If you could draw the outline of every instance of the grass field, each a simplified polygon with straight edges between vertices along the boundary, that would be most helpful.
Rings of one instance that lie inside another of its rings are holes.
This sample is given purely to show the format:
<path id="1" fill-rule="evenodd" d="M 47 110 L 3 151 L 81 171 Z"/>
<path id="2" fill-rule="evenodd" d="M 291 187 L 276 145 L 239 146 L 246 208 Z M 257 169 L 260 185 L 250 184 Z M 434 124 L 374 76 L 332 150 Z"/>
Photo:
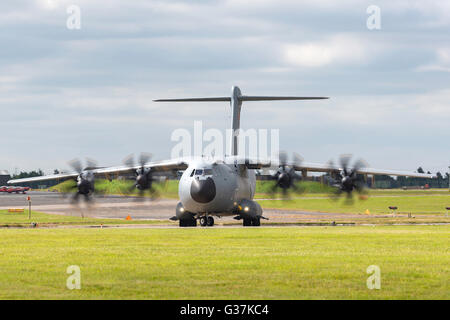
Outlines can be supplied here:
<path id="1" fill-rule="evenodd" d="M 379 196 L 410 195 L 450 195 L 449 189 L 411 190 L 389 189 L 371 189 L 367 191 L 371 195 Z M 128 193 L 133 183 L 132 181 L 116 180 L 109 181 L 107 180 L 97 180 L 95 186 L 96 190 L 100 193 L 105 194 L 123 195 L 124 193 Z M 328 197 L 330 192 L 335 189 L 328 186 L 315 182 L 306 181 L 299 184 L 299 185 L 304 192 L 300 194 L 293 194 L 292 197 Z M 178 198 L 178 180 L 169 180 L 162 183 L 155 183 L 154 186 L 162 197 L 167 198 Z M 274 183 L 273 181 L 266 181 L 256 180 L 256 198 L 269 198 L 278 197 L 280 194 L 271 194 L 270 191 Z M 70 181 L 67 181 L 50 188 L 50 190 L 60 191 L 67 191 L 67 187 L 74 183 Z M 131 195 L 138 195 L 136 189 Z"/>
<path id="2" fill-rule="evenodd" d="M 367 210 L 373 214 L 385 214 L 390 213 L 389 206 L 398 206 L 398 213 L 429 214 L 445 214 L 446 208 L 450 206 L 450 194 L 448 195 L 434 195 L 412 196 L 372 196 L 365 200 L 355 200 L 352 205 L 346 204 L 345 200 L 334 201 L 329 199 L 317 198 L 307 198 L 288 200 L 276 200 L 258 201 L 265 208 L 271 208 L 290 209 L 325 212 L 348 213 L 359 213 L 363 214 Z"/>
<path id="3" fill-rule="evenodd" d="M 273 299 L 450 299 L 450 256 L 449 252 L 450 226 L 395 226 L 389 227 L 330 227 L 282 228 L 150 229 L 6 229 L 0 230 L 0 299 L 6 299 Z M 81 290 L 67 290 L 66 285 L 66 267 L 77 264 L 81 269 Z M 368 265 L 378 265 L 381 270 L 381 290 L 369 290 L 366 285 Z"/>
<path id="4" fill-rule="evenodd" d="M 30 220 L 27 209 L 22 213 L 11 213 L 6 210 L 0 210 L 0 227 L 28 227 L 32 222 L 37 223 L 41 226 L 50 226 L 73 225 L 99 225 L 104 224 L 104 225 L 139 224 L 163 224 L 167 225 L 168 221 L 152 220 L 136 220 L 114 219 L 100 219 L 89 217 L 82 218 L 81 216 L 70 216 L 54 214 L 49 214 L 40 212 L 32 211 L 31 218 Z"/>
<path id="5" fill-rule="evenodd" d="M 99 179 L 95 181 L 95 189 L 99 194 L 118 195 L 132 195 L 138 196 L 138 191 L 136 188 L 132 188 L 134 182 L 130 180 L 120 180 L 116 179 L 111 181 L 107 180 Z M 160 183 L 154 183 L 153 186 L 159 195 L 165 198 L 178 198 L 178 180 L 168 180 Z M 70 186 L 73 186 L 73 181 L 68 180 L 48 189 L 60 192 L 74 192 L 75 189 L 70 189 Z"/>

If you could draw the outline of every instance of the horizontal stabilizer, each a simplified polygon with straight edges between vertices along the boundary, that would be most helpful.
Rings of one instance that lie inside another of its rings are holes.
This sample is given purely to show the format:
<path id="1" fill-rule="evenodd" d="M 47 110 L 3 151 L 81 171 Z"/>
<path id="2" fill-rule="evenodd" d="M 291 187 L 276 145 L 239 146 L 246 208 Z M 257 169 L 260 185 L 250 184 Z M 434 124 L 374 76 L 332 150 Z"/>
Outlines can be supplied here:
<path id="1" fill-rule="evenodd" d="M 152 100 L 155 102 L 217 102 L 226 101 L 230 102 L 232 98 L 228 97 L 211 97 L 209 98 L 190 98 L 170 99 L 158 99 Z"/>
<path id="2" fill-rule="evenodd" d="M 287 96 L 243 96 L 239 97 L 239 100 L 244 101 L 266 101 L 285 100 L 313 100 L 326 99 L 330 99 L 327 97 L 307 97 Z"/>
<path id="3" fill-rule="evenodd" d="M 307 97 L 285 96 L 238 96 L 238 101 L 265 101 L 288 100 L 311 100 L 330 99 L 327 97 Z M 230 97 L 206 97 L 204 98 L 188 98 L 166 99 L 158 99 L 152 100 L 155 102 L 224 102 L 222 101 L 228 102 L 232 101 Z"/>

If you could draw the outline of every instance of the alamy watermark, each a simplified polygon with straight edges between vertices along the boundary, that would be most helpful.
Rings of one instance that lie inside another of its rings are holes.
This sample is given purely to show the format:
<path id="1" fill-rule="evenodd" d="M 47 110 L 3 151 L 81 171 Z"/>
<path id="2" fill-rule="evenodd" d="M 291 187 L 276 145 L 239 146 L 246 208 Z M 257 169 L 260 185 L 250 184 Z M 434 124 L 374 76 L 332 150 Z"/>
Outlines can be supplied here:
<path id="1" fill-rule="evenodd" d="M 381 289 L 381 270 L 379 266 L 375 265 L 371 265 L 367 267 L 366 272 L 366 273 L 371 275 L 367 278 L 366 285 L 367 283 L 367 288 L 371 290 L 376 289 L 378 290 Z"/>
<path id="2" fill-rule="evenodd" d="M 380 30 L 381 28 L 381 10 L 379 6 L 373 5 L 367 6 L 366 13 L 370 15 L 369 16 L 366 21 L 366 25 L 369 30 Z"/>
<path id="3" fill-rule="evenodd" d="M 67 14 L 69 15 L 66 21 L 66 27 L 70 30 L 77 30 L 81 29 L 81 10 L 79 6 L 75 5 L 70 5 L 66 10 Z"/>
<path id="4" fill-rule="evenodd" d="M 200 157 L 204 156 L 208 157 L 221 158 L 231 155 L 231 145 L 232 137 L 237 137 L 238 151 L 239 158 L 252 160 L 257 159 L 267 159 L 271 156 L 279 154 L 279 129 L 241 129 L 234 131 L 231 129 L 227 129 L 224 136 L 222 131 L 215 128 L 211 128 L 203 131 L 203 121 L 195 121 L 193 133 L 185 128 L 179 128 L 173 131 L 171 137 L 171 141 L 176 142 L 175 146 L 171 149 L 171 158 Z"/>
<path id="5" fill-rule="evenodd" d="M 79 266 L 75 265 L 71 265 L 66 269 L 66 273 L 71 275 L 67 278 L 66 283 L 66 287 L 70 290 L 79 289 L 77 290 L 81 289 L 81 271 Z"/>

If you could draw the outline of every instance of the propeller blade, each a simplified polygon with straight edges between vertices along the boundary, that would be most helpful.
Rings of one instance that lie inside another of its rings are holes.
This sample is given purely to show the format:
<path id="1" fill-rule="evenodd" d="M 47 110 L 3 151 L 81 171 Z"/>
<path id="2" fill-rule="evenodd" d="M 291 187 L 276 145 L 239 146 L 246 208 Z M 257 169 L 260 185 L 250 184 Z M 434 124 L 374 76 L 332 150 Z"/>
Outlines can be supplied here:
<path id="1" fill-rule="evenodd" d="M 156 189 L 152 187 L 150 187 L 149 191 L 151 200 L 156 200 L 160 195 L 157 189 Z"/>
<path id="2" fill-rule="evenodd" d="M 352 205 L 354 202 L 353 196 L 351 192 L 348 192 L 345 200 L 345 205 Z"/>
<path id="3" fill-rule="evenodd" d="M 345 175 L 347 176 L 348 174 L 348 168 L 351 157 L 351 155 L 349 154 L 345 154 L 340 156 L 340 164 L 343 170 Z"/>
<path id="4" fill-rule="evenodd" d="M 97 162 L 94 160 L 90 158 L 86 158 L 86 166 L 85 170 L 91 170 L 97 167 Z"/>
<path id="5" fill-rule="evenodd" d="M 140 154 L 139 161 L 139 162 L 142 168 L 147 162 L 149 162 L 152 156 L 150 153 L 147 153 L 143 152 Z"/>
<path id="6" fill-rule="evenodd" d="M 135 201 L 144 201 L 145 199 L 145 190 L 141 189 L 138 189 L 138 195 L 139 196 L 135 197 Z"/>
<path id="7" fill-rule="evenodd" d="M 71 203 L 77 203 L 79 200 L 79 196 L 80 196 L 79 192 L 76 192 L 73 196 L 71 201 L 73 202 Z"/>
<path id="8" fill-rule="evenodd" d="M 132 154 L 128 155 L 125 159 L 124 157 L 123 163 L 126 167 L 130 168 L 134 167 L 134 156 L 135 155 Z"/>
<path id="9" fill-rule="evenodd" d="M 286 166 L 287 162 L 287 153 L 283 151 L 280 151 L 279 156 L 279 162 L 280 166 L 284 168 Z"/>
<path id="10" fill-rule="evenodd" d="M 359 159 L 354 163 L 353 168 L 351 174 L 352 175 L 356 174 L 359 170 L 364 168 L 367 167 L 367 164 L 364 160 L 360 159 Z"/>
<path id="11" fill-rule="evenodd" d="M 84 200 L 87 202 L 91 202 L 93 198 L 88 194 L 84 194 Z"/>
<path id="12" fill-rule="evenodd" d="M 74 159 L 68 162 L 68 163 L 74 171 L 80 174 L 82 171 L 82 165 L 80 160 L 78 159 Z"/>

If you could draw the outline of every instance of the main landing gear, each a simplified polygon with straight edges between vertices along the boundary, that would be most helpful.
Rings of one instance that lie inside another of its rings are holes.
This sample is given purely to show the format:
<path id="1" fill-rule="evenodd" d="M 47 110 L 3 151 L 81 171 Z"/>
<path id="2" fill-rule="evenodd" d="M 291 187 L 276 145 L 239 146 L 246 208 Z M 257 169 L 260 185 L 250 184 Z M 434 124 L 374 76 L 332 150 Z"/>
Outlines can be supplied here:
<path id="1" fill-rule="evenodd" d="M 211 216 L 204 216 L 200 218 L 200 225 L 204 227 L 207 226 L 213 226 L 214 224 L 214 218 Z"/>
<path id="2" fill-rule="evenodd" d="M 259 217 L 249 218 L 244 218 L 243 221 L 243 226 L 260 226 L 260 217 L 258 216 Z"/>
<path id="3" fill-rule="evenodd" d="M 190 219 L 180 219 L 179 222 L 179 226 L 182 227 L 196 227 L 197 225 L 197 220 L 194 218 Z"/>

